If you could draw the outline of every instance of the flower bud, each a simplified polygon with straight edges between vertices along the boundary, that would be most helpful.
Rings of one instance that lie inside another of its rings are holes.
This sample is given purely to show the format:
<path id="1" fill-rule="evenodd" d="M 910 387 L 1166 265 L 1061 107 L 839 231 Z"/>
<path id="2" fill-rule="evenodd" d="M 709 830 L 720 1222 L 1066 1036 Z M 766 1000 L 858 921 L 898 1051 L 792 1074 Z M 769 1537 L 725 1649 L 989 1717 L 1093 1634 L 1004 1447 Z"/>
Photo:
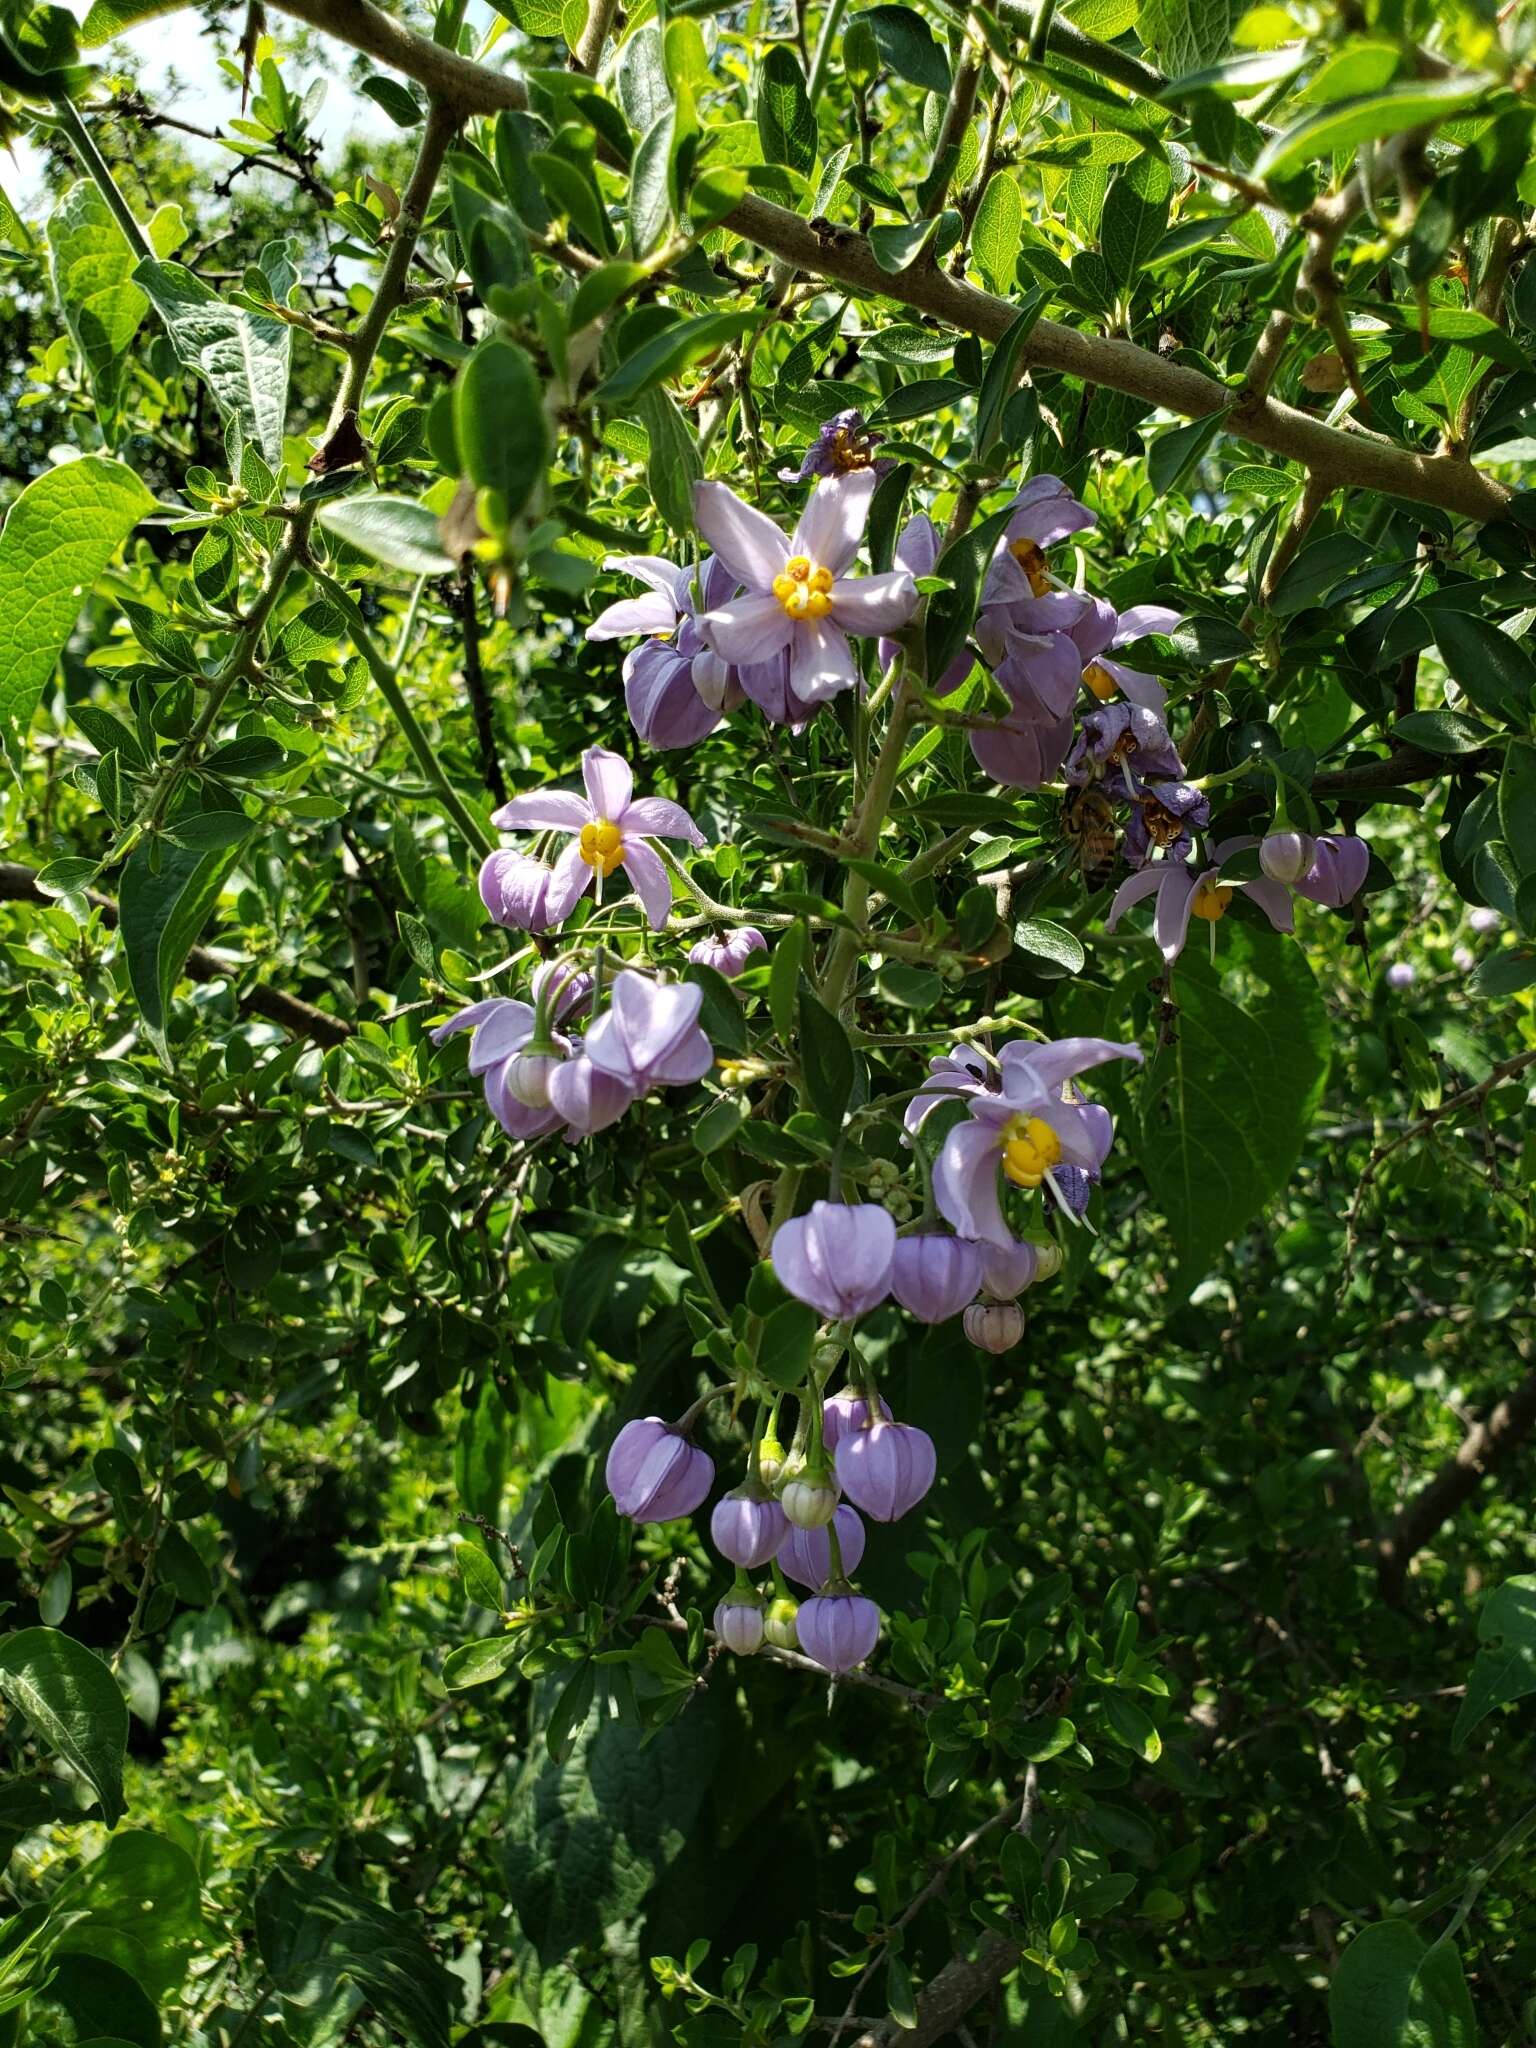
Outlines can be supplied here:
<path id="1" fill-rule="evenodd" d="M 527 1047 L 514 1058 L 507 1071 L 506 1084 L 509 1093 L 520 1103 L 529 1109 L 547 1109 L 550 1105 L 550 1076 L 565 1061 L 559 1049 L 544 1050 Z"/>
<path id="2" fill-rule="evenodd" d="M 790 1650 L 798 1648 L 797 1618 L 800 1610 L 797 1602 L 790 1596 L 778 1596 L 770 1602 L 763 1617 L 763 1634 L 766 1641 L 775 1648 Z"/>
<path id="3" fill-rule="evenodd" d="M 829 1528 L 805 1529 L 790 1527 L 779 1549 L 778 1562 L 787 1577 L 815 1591 L 826 1584 L 832 1572 Z M 847 1574 L 856 1570 L 865 1552 L 866 1534 L 861 1518 L 851 1506 L 840 1504 L 830 1527 L 836 1530 L 842 1573 Z"/>
<path id="4" fill-rule="evenodd" d="M 775 1555 L 789 1528 L 782 1507 L 771 1496 L 749 1484 L 726 1494 L 714 1507 L 711 1519 L 711 1537 L 718 1551 L 731 1563 L 748 1570 L 759 1569 Z"/>
<path id="5" fill-rule="evenodd" d="M 691 1514 L 705 1499 L 715 1474 L 712 1459 L 678 1430 L 655 1416 L 631 1421 L 620 1431 L 610 1449 L 605 1468 L 605 1481 L 619 1513 L 637 1522 L 664 1522 Z"/>
<path id="6" fill-rule="evenodd" d="M 754 953 L 766 951 L 766 941 L 762 933 L 752 926 L 739 928 L 724 938 L 706 938 L 699 941 L 690 949 L 689 961 L 708 966 L 727 979 L 735 979 L 750 963 Z"/>
<path id="7" fill-rule="evenodd" d="M 832 1320 L 849 1320 L 878 1306 L 888 1296 L 896 1237 L 895 1225 L 887 1211 L 877 1205 L 816 1201 L 808 1213 L 785 1222 L 775 1232 L 769 1252 L 775 1273 L 785 1290 Z"/>
<path id="8" fill-rule="evenodd" d="M 775 1435 L 768 1434 L 761 1439 L 758 1446 L 758 1471 L 764 1483 L 769 1486 L 775 1486 L 783 1475 L 787 1460 L 785 1448 Z"/>
<path id="9" fill-rule="evenodd" d="M 1040 1250 L 1032 1242 L 1020 1240 L 1008 1245 L 1000 1245 L 984 1240 L 981 1244 L 984 1289 L 987 1295 L 1001 1301 L 1011 1300 L 1034 1284 L 1040 1276 Z"/>
<path id="10" fill-rule="evenodd" d="M 1060 1271 L 1063 1263 L 1063 1254 L 1059 1245 L 1054 1242 L 1035 1246 L 1035 1282 L 1050 1280 Z"/>
<path id="11" fill-rule="evenodd" d="M 834 1452 L 842 1438 L 852 1430 L 867 1428 L 874 1419 L 891 1420 L 891 1411 L 883 1400 L 877 1397 L 873 1408 L 868 1400 L 845 1390 L 824 1402 L 822 1435 L 825 1448 Z"/>
<path id="12" fill-rule="evenodd" d="M 810 1529 L 823 1527 L 833 1519 L 838 1502 L 838 1489 L 824 1468 L 808 1468 L 803 1475 L 791 1480 L 781 1491 L 780 1504 L 787 1521 L 796 1528 Z"/>
<path id="13" fill-rule="evenodd" d="M 818 1664 L 836 1676 L 865 1662 L 878 1644 L 881 1616 L 875 1602 L 851 1592 L 815 1596 L 800 1604 L 798 1620 L 799 1638 L 802 1649 Z"/>
<path id="14" fill-rule="evenodd" d="M 1385 978 L 1387 986 L 1395 990 L 1411 988 L 1417 980 L 1417 972 L 1412 963 L 1400 961 L 1393 963 L 1387 968 Z"/>
<path id="15" fill-rule="evenodd" d="M 973 1304 L 964 1311 L 963 1322 L 964 1333 L 972 1344 L 991 1353 L 1000 1355 L 1012 1348 L 1021 1340 L 1024 1329 L 1024 1314 L 1015 1302 L 984 1301 Z"/>
<path id="16" fill-rule="evenodd" d="M 1452 958 L 1453 964 L 1460 973 L 1467 974 L 1473 972 L 1477 964 L 1475 954 L 1466 946 L 1458 946 L 1453 951 Z"/>
<path id="17" fill-rule="evenodd" d="M 1502 916 L 1496 909 L 1486 906 L 1479 906 L 1470 910 L 1468 922 L 1473 931 L 1482 934 L 1498 929 L 1502 922 Z"/>
<path id="18" fill-rule="evenodd" d="M 931 1326 L 957 1315 L 973 1299 L 982 1283 L 983 1255 L 979 1245 L 970 1239 L 925 1231 L 898 1240 L 892 1266 L 892 1292 L 896 1300 L 920 1321 Z"/>
<path id="19" fill-rule="evenodd" d="M 1305 878 L 1312 866 L 1316 851 L 1316 843 L 1311 835 L 1291 829 L 1282 829 L 1271 832 L 1264 837 L 1259 848 L 1259 864 L 1265 876 L 1287 886 L 1294 886 Z"/>
<path id="20" fill-rule="evenodd" d="M 748 1599 L 734 1590 L 716 1606 L 713 1621 L 715 1634 L 723 1645 L 737 1655 L 752 1655 L 761 1648 L 765 1639 L 765 1619 L 763 1603 L 755 1597 Z"/>
<path id="21" fill-rule="evenodd" d="M 1342 908 L 1358 894 L 1367 878 L 1370 865 L 1370 850 L 1365 842 L 1351 835 L 1323 834 L 1316 839 L 1313 861 L 1306 874 L 1296 885 L 1299 894 L 1326 907 Z"/>
<path id="22" fill-rule="evenodd" d="M 869 1428 L 851 1431 L 837 1444 L 836 1473 L 844 1493 L 876 1521 L 891 1522 L 900 1519 L 926 1495 L 934 1480 L 937 1456 L 931 1438 L 922 1429 L 892 1421 L 876 1420 Z"/>

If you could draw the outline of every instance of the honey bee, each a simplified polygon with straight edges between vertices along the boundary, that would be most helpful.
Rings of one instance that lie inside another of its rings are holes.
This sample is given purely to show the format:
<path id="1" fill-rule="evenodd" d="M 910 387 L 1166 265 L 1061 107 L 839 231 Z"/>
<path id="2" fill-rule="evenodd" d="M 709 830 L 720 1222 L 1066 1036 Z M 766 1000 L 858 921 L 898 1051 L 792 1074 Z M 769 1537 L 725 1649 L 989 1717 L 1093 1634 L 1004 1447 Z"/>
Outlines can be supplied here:
<path id="1" fill-rule="evenodd" d="M 1069 789 L 1061 811 L 1061 833 L 1073 852 L 1085 886 L 1091 891 L 1105 885 L 1115 872 L 1119 850 L 1119 825 L 1113 802 L 1100 783 L 1092 783 Z"/>

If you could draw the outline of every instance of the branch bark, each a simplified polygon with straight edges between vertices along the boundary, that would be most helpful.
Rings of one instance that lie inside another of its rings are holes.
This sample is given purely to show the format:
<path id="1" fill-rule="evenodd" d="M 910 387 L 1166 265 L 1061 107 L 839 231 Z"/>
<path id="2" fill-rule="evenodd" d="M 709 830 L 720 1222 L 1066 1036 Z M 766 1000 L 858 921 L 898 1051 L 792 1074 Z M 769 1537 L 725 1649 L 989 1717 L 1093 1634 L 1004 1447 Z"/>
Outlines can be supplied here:
<path id="1" fill-rule="evenodd" d="M 1468 1432 L 1460 1447 L 1421 1491 L 1400 1510 L 1378 1542 L 1378 1580 L 1383 1597 L 1394 1604 L 1402 1599 L 1408 1571 L 1414 1557 L 1432 1542 L 1440 1530 L 1531 1433 L 1536 1424 L 1536 1370 L 1532 1370 L 1519 1386 Z"/>
<path id="2" fill-rule="evenodd" d="M 257 983 L 238 997 L 241 1013 L 256 1015 L 327 1047 L 343 1044 L 354 1032 L 351 1024 L 265 983 Z M 53 900 L 36 886 L 36 871 L 20 863 L 0 862 L 0 901 L 20 901 L 48 907 Z M 202 946 L 194 946 L 187 958 L 185 972 L 197 981 L 234 980 L 240 970 L 238 964 Z M 109 927 L 116 928 L 120 920 L 116 901 L 92 889 L 84 894 Z"/>

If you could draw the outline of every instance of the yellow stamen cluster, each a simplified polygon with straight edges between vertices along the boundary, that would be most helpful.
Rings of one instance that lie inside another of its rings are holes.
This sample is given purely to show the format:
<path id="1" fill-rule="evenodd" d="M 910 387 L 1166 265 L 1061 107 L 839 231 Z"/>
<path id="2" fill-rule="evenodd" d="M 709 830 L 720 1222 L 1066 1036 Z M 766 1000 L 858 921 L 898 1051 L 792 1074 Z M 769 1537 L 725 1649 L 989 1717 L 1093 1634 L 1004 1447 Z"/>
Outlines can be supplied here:
<path id="1" fill-rule="evenodd" d="M 1212 923 L 1221 920 L 1234 893 L 1231 887 L 1202 880 L 1196 889 L 1191 904 L 1191 914 Z"/>
<path id="2" fill-rule="evenodd" d="M 840 472 L 851 472 L 870 466 L 873 460 L 873 454 L 867 443 L 847 429 L 837 429 L 832 438 L 831 454 L 834 466 Z"/>
<path id="3" fill-rule="evenodd" d="M 600 872 L 605 879 L 612 874 L 621 861 L 625 850 L 622 836 L 617 826 L 604 818 L 583 826 L 579 838 L 580 857 L 588 866 Z"/>
<path id="4" fill-rule="evenodd" d="M 808 618 L 821 619 L 832 609 L 831 591 L 834 579 L 830 569 L 813 565 L 807 556 L 794 556 L 787 561 L 781 574 L 772 581 L 772 592 L 792 619 Z"/>
<path id="5" fill-rule="evenodd" d="M 1019 1187 L 1030 1189 L 1039 1187 L 1046 1173 L 1060 1162 L 1062 1155 L 1061 1141 L 1053 1128 L 1041 1118 L 1018 1115 L 1003 1127 L 1003 1171 L 1007 1179 Z"/>
<path id="6" fill-rule="evenodd" d="M 1093 695 L 1101 702 L 1110 702 L 1118 692 L 1118 686 L 1114 679 L 1102 665 L 1096 661 L 1089 664 L 1083 674 L 1083 681 Z"/>
<path id="7" fill-rule="evenodd" d="M 1051 584 L 1044 554 L 1033 540 L 1024 538 L 1010 544 L 1009 551 L 1019 563 L 1026 575 L 1033 593 L 1037 597 L 1043 596 L 1050 589 Z"/>

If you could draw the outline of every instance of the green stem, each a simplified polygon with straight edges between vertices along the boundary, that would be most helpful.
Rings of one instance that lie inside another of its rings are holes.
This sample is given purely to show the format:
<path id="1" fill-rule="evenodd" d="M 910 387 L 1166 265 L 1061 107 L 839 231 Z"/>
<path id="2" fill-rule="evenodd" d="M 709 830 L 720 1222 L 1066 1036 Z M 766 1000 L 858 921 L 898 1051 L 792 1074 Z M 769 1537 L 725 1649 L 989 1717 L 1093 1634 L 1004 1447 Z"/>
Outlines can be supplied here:
<path id="1" fill-rule="evenodd" d="M 814 109 L 824 86 L 829 68 L 834 44 L 846 10 L 847 0 L 830 0 L 817 43 L 807 84 L 807 95 L 810 106 Z"/>
<path id="2" fill-rule="evenodd" d="M 158 258 L 144 231 L 122 193 L 109 166 L 77 111 L 67 97 L 59 97 L 54 102 L 58 126 L 86 171 L 98 188 L 139 261 L 156 262 Z"/>
<path id="3" fill-rule="evenodd" d="M 402 732 L 424 776 L 434 787 L 446 812 L 472 850 L 483 857 L 494 850 L 495 843 L 455 790 L 431 743 L 407 701 L 396 672 L 373 639 L 357 605 L 348 592 L 328 574 L 311 565 L 312 578 L 344 616 L 351 637 Z"/>
<path id="4" fill-rule="evenodd" d="M 889 723 L 847 841 L 848 849 L 858 857 L 867 858 L 874 848 L 893 795 L 911 726 L 917 716 L 918 704 L 903 683 L 896 696 Z M 821 1000 L 835 1014 L 843 1007 L 864 940 L 858 932 L 839 930 L 830 945 L 821 985 Z M 850 870 L 844 889 L 843 909 L 853 926 L 862 927 L 867 909 L 871 886 L 864 876 Z"/>

